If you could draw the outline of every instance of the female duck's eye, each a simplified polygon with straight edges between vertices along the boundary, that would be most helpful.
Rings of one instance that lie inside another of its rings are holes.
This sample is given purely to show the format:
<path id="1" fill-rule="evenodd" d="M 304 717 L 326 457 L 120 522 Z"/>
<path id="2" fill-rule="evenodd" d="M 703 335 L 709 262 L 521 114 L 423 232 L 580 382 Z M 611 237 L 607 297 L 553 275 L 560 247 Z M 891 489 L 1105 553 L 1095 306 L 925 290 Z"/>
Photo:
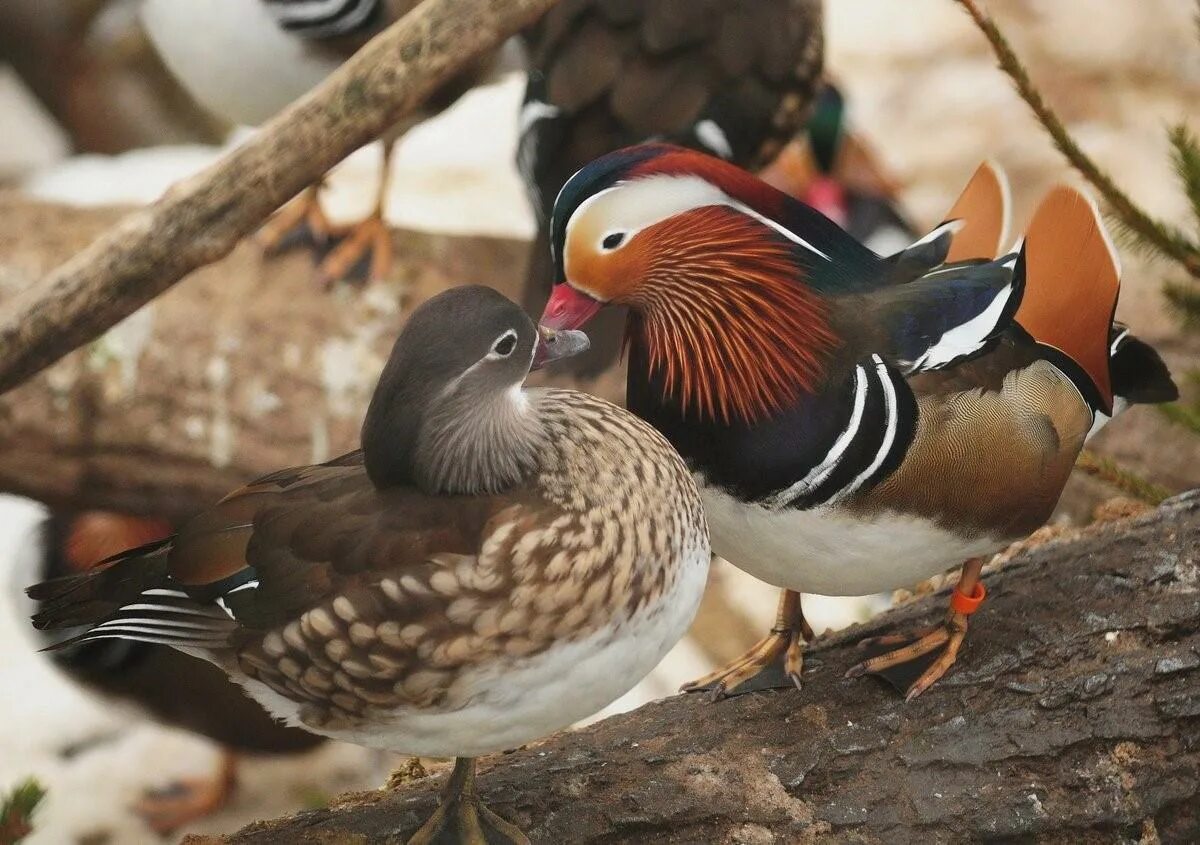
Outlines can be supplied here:
<path id="1" fill-rule="evenodd" d="M 495 342 L 492 348 L 492 351 L 502 357 L 507 357 L 512 354 L 517 344 L 517 340 L 514 334 L 508 333 Z"/>
<path id="2" fill-rule="evenodd" d="M 617 248 L 623 243 L 625 236 L 625 232 L 616 232 L 606 235 L 603 239 L 601 245 L 604 250 L 612 250 Z"/>

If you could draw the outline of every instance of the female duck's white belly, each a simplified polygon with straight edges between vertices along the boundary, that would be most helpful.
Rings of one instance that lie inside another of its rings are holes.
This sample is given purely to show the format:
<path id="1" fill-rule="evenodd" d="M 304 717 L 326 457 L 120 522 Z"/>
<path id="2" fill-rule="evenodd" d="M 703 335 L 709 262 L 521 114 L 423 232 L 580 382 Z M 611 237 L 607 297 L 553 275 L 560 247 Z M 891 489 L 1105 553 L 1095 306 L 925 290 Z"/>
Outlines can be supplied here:
<path id="1" fill-rule="evenodd" d="M 705 587 L 711 553 L 706 544 L 699 543 L 682 563 L 673 587 L 652 606 L 643 606 L 636 616 L 616 622 L 584 638 L 560 644 L 527 658 L 479 667 L 460 677 L 450 697 L 460 705 L 444 709 L 401 708 L 355 728 L 332 730 L 312 729 L 299 720 L 299 706 L 258 682 L 241 679 L 248 692 L 277 717 L 293 725 L 348 742 L 421 756 L 476 756 L 510 749 L 540 738 L 590 716 L 624 694 L 649 673 L 686 632 L 696 614 Z"/>
<path id="2" fill-rule="evenodd" d="M 949 531 L 926 519 L 893 513 L 880 514 L 868 520 L 824 508 L 811 510 L 773 510 L 741 501 L 699 480 L 715 553 L 767 583 L 792 590 L 827 595 L 865 595 L 910 586 L 973 557 L 998 551 L 1007 541 L 984 535 L 966 537 Z"/>

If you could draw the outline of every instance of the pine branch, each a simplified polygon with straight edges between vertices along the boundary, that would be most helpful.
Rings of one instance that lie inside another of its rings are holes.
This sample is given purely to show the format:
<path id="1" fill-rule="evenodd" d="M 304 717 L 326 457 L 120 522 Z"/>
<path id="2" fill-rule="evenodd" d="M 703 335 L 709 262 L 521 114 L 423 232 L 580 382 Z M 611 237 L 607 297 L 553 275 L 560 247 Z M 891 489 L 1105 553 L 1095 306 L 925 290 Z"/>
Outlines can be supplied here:
<path id="1" fill-rule="evenodd" d="M 1170 130 L 1169 137 L 1172 148 L 1172 156 L 1174 167 L 1183 187 L 1197 222 L 1197 231 L 1200 231 L 1200 143 L 1186 124 L 1181 122 Z"/>
<path id="2" fill-rule="evenodd" d="M 1124 493 L 1152 505 L 1156 506 L 1171 495 L 1167 489 L 1144 479 L 1113 461 L 1085 448 L 1080 454 L 1076 466 L 1080 470 L 1105 482 Z"/>
<path id="3" fill-rule="evenodd" d="M 1163 292 L 1172 311 L 1186 329 L 1195 330 L 1200 330 L 1200 291 L 1189 285 L 1168 281 L 1163 284 Z"/>
<path id="4" fill-rule="evenodd" d="M 19 842 L 32 832 L 32 814 L 45 795 L 45 791 L 35 778 L 29 778 L 12 788 L 0 801 L 0 845 L 10 845 Z"/>
<path id="5" fill-rule="evenodd" d="M 1200 247 L 1176 227 L 1151 217 L 1132 201 L 1115 183 L 1078 145 L 1065 128 L 1061 120 L 1045 101 L 1033 83 L 1027 71 L 991 17 L 983 12 L 975 0 L 956 0 L 971 17 L 992 46 L 1000 67 L 1013 81 L 1019 94 L 1051 137 L 1055 145 L 1068 160 L 1101 194 L 1129 229 L 1140 238 L 1151 243 L 1162 253 L 1178 262 L 1194 277 L 1200 279 Z"/>

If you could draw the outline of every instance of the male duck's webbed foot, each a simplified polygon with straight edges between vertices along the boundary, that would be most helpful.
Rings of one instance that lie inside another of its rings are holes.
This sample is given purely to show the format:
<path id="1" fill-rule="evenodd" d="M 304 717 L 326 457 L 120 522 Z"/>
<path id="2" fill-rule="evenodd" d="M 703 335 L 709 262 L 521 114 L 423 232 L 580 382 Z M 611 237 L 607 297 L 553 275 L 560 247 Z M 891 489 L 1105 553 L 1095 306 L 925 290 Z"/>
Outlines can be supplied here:
<path id="1" fill-rule="evenodd" d="M 910 633 L 867 638 L 859 643 L 860 648 L 866 649 L 872 656 L 851 668 L 845 677 L 857 677 L 868 673 L 880 676 L 905 695 L 906 701 L 912 701 L 940 679 L 954 664 L 968 628 L 968 618 L 983 602 L 986 592 L 979 578 L 982 560 L 973 560 L 964 565 L 959 583 L 951 594 L 950 609 L 942 623 Z"/>
<path id="2" fill-rule="evenodd" d="M 800 687 L 805 643 L 813 638 L 813 632 L 803 617 L 798 593 L 785 590 L 781 597 L 775 626 L 769 634 L 757 643 L 743 656 L 705 676 L 683 686 L 683 692 L 708 692 L 714 701 L 722 698 L 761 690 Z"/>

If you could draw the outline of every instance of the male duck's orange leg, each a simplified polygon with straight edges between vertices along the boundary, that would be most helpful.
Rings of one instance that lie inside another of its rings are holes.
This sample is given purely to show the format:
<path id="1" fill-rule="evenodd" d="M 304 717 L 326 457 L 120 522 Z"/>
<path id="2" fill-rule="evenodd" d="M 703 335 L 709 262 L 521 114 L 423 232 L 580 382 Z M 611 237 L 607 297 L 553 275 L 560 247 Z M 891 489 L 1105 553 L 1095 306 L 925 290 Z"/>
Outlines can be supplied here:
<path id="1" fill-rule="evenodd" d="M 975 612 L 983 602 L 986 592 L 980 580 L 983 558 L 975 558 L 964 563 L 959 581 L 951 595 L 950 609 L 942 624 L 913 633 L 867 638 L 860 643 L 860 647 L 873 648 L 899 645 L 903 647 L 870 658 L 854 666 L 846 673 L 846 677 L 857 677 L 867 673 L 880 675 L 905 693 L 906 700 L 913 700 L 941 678 L 955 662 L 968 627 L 968 616 Z M 927 657 L 936 654 L 931 663 Z"/>
<path id="2" fill-rule="evenodd" d="M 332 225 L 322 210 L 319 201 L 319 194 L 323 179 L 305 189 L 297 197 L 275 213 L 259 231 L 256 240 L 266 253 L 274 254 L 295 246 L 310 245 L 322 251 L 333 238 L 334 233 Z"/>
<path id="3" fill-rule="evenodd" d="M 756 644 L 745 654 L 728 665 L 683 686 L 683 692 L 708 691 L 715 700 L 723 697 L 761 689 L 782 688 L 790 684 L 800 688 L 804 644 L 813 638 L 813 632 L 803 616 L 800 594 L 786 589 L 781 595 L 775 624 L 770 633 Z M 781 657 L 783 679 L 778 678 Z"/>
<path id="4" fill-rule="evenodd" d="M 342 230 L 340 242 L 330 251 L 318 268 L 318 279 L 327 287 L 340 280 L 357 277 L 372 281 L 378 281 L 387 277 L 391 270 L 393 262 L 393 251 L 391 235 L 385 221 L 385 206 L 390 183 L 393 144 L 385 141 L 380 185 L 374 209 L 365 219 Z"/>
<path id="5" fill-rule="evenodd" d="M 149 793 L 137 803 L 135 810 L 158 834 L 166 836 L 191 822 L 209 815 L 224 806 L 229 799 L 236 784 L 237 756 L 231 751 L 223 749 L 217 773 L 211 778 L 182 780 L 163 790 Z"/>

